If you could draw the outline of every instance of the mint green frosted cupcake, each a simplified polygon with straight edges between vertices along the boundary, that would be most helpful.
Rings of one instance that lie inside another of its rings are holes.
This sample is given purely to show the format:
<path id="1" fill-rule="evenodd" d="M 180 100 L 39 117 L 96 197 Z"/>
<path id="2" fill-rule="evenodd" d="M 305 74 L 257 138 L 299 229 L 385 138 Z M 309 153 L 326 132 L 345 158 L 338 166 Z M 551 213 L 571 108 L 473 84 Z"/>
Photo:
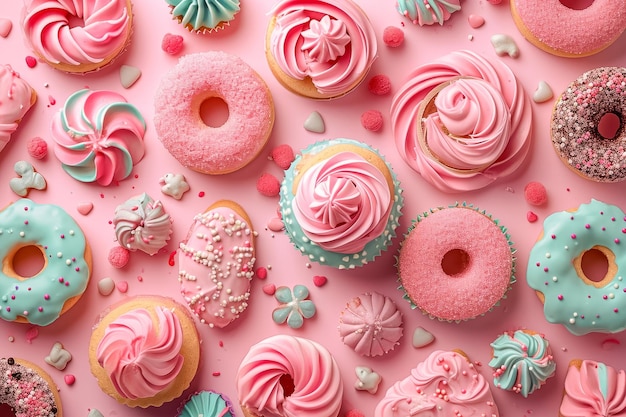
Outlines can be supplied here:
<path id="1" fill-rule="evenodd" d="M 173 18 L 176 19 L 190 31 L 200 33 L 210 32 L 221 29 L 228 26 L 240 9 L 240 0 L 165 0 L 170 7 Z"/>
<path id="2" fill-rule="evenodd" d="M 285 228 L 294 246 L 312 261 L 342 269 L 359 267 L 366 264 L 378 256 L 390 245 L 399 222 L 403 201 L 399 183 L 390 166 L 379 153 L 368 145 L 351 139 L 338 138 L 312 144 L 299 154 L 285 174 L 280 193 L 280 206 Z"/>
<path id="3" fill-rule="evenodd" d="M 230 401 L 222 395 L 212 391 L 201 391 L 194 394 L 184 403 L 177 416 L 178 417 L 196 417 L 200 416 L 211 417 L 234 417 L 235 415 Z"/>

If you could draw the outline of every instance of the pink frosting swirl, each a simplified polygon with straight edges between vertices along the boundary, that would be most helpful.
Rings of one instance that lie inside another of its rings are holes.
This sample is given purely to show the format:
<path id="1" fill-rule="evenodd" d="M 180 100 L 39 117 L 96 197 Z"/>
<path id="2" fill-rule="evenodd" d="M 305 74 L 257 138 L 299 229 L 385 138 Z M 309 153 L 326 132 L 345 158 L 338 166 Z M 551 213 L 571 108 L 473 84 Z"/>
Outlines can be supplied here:
<path id="1" fill-rule="evenodd" d="M 69 97 L 60 111 L 54 117 L 52 123 L 52 136 L 56 144 L 55 155 L 62 163 L 65 171 L 74 178 L 83 182 L 94 182 L 106 186 L 129 177 L 134 165 L 143 158 L 145 150 L 144 137 L 146 126 L 144 119 L 136 107 L 129 103 L 120 94 L 110 91 L 93 91 L 86 89 L 80 90 Z"/>
<path id="2" fill-rule="evenodd" d="M 425 415 L 432 416 L 438 415 L 445 416 L 457 415 L 468 416 L 499 416 L 498 408 L 495 404 L 489 384 L 485 379 L 464 356 L 456 352 L 439 350 L 431 353 L 423 362 L 419 363 L 407 378 L 397 382 L 387 391 L 385 396 L 377 406 L 374 413 L 374 417 L 399 417 Z"/>
<path id="3" fill-rule="evenodd" d="M 334 95 L 344 93 L 356 85 L 371 66 L 377 55 L 377 46 L 376 35 L 367 17 L 359 7 L 350 0 L 283 0 L 272 9 L 270 14 L 276 17 L 276 24 L 271 34 L 269 48 L 281 70 L 293 78 L 300 80 L 310 77 L 320 94 Z"/>
<path id="4" fill-rule="evenodd" d="M 144 309 L 136 309 L 117 317 L 106 329 L 104 335 L 97 348 L 97 361 L 105 369 L 118 393 L 126 398 L 132 399 L 152 397 L 168 387 L 170 383 L 174 381 L 182 367 L 184 359 L 180 352 L 183 341 L 183 332 L 179 320 L 171 310 L 160 307 L 155 307 L 154 312 L 157 320 L 154 324 L 150 312 Z"/>
<path id="5" fill-rule="evenodd" d="M 46 61 L 57 64 L 79 65 L 83 64 L 100 63 L 124 46 L 130 29 L 131 21 L 127 4 L 127 0 L 95 0 L 91 1 L 75 0 L 27 0 L 23 25 L 25 35 L 35 52 L 41 55 Z M 69 21 L 72 16 L 83 20 L 84 25 L 72 26 Z"/>
<path id="6" fill-rule="evenodd" d="M 34 101 L 33 91 L 31 87 L 26 81 L 22 79 L 18 73 L 14 71 L 10 65 L 0 65 L 0 152 L 7 145 L 13 133 L 18 127 L 18 123 L 30 109 Z"/>
<path id="7" fill-rule="evenodd" d="M 144 193 L 130 199 L 116 208 L 113 221 L 115 229 L 115 234 L 119 244 L 123 247 L 131 251 L 140 250 L 150 255 L 154 255 L 162 248 L 166 245 L 172 232 L 172 221 L 169 214 L 165 210 L 162 204 L 159 200 L 153 200 L 148 194 Z"/>
<path id="8" fill-rule="evenodd" d="M 426 180 L 439 189 L 448 192 L 469 191 L 485 187 L 499 178 L 512 174 L 523 164 L 529 151 L 532 116 L 529 99 L 511 70 L 500 61 L 490 62 L 472 51 L 455 51 L 431 63 L 420 66 L 411 73 L 408 80 L 394 96 L 391 111 L 393 133 L 398 150 L 406 163 Z M 440 111 L 423 121 L 422 115 L 433 91 L 444 95 L 434 103 Z M 454 131 L 449 134 L 445 133 L 443 126 Z M 425 138 L 420 136 L 419 130 L 424 131 Z M 442 88 L 447 82 L 451 85 Z"/>
<path id="9" fill-rule="evenodd" d="M 343 393 L 343 386 L 339 368 L 329 351 L 317 343 L 307 339 L 285 335 L 277 335 L 268 338 L 252 346 L 240 365 L 237 376 L 237 390 L 240 404 L 254 413 L 268 417 L 338 417 L 341 408 Z M 292 379 L 293 385 L 293 393 L 287 395 L 281 381 L 288 377 Z"/>
<path id="10" fill-rule="evenodd" d="M 564 386 L 565 391 L 559 411 L 561 417 L 609 417 L 626 415 L 626 372 L 591 360 L 583 360 L 580 367 L 570 365 L 565 379 Z"/>
<path id="11" fill-rule="evenodd" d="M 359 155 L 351 152 L 340 152 L 310 168 L 302 174 L 293 203 L 293 213 L 306 236 L 325 250 L 341 253 L 356 253 L 362 250 L 368 242 L 382 233 L 385 228 L 391 208 L 391 194 L 385 177 L 378 169 Z"/>

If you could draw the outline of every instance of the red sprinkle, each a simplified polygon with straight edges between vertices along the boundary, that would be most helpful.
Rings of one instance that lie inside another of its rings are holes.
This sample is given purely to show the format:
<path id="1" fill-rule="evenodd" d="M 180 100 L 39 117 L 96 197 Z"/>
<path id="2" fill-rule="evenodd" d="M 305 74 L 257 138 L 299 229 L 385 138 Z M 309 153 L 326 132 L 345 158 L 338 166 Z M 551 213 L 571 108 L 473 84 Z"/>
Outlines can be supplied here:
<path id="1" fill-rule="evenodd" d="M 201 198 L 205 196 L 205 192 L 204 191 L 200 191 L 198 194 L 198 198 L 199 197 Z"/>
<path id="2" fill-rule="evenodd" d="M 175 256 L 177 252 L 176 251 L 172 251 L 169 256 L 168 263 L 170 266 L 174 266 L 175 264 Z"/>
<path id="3" fill-rule="evenodd" d="M 539 206 L 545 204 L 547 200 L 547 193 L 546 189 L 542 183 L 536 182 L 529 182 L 524 189 L 524 196 L 527 202 L 532 205 Z"/>
<path id="4" fill-rule="evenodd" d="M 280 181 L 273 175 L 268 173 L 264 173 L 257 181 L 256 187 L 258 192 L 263 195 L 269 197 L 274 197 L 279 195 L 280 189 Z"/>
<path id="5" fill-rule="evenodd" d="M 162 50 L 167 53 L 171 55 L 176 55 L 182 51 L 183 47 L 184 38 L 182 36 L 169 33 L 166 33 L 163 38 L 161 46 Z"/>
<path id="6" fill-rule="evenodd" d="M 295 155 L 292 147 L 288 144 L 284 144 L 276 147 L 271 151 L 270 156 L 271 158 L 281 169 L 286 170 L 288 169 L 295 158 Z"/>
<path id="7" fill-rule="evenodd" d="M 255 273 L 256 277 L 263 280 L 267 278 L 268 272 L 267 274 L 267 269 L 264 267 L 258 267 Z"/>
<path id="8" fill-rule="evenodd" d="M 391 81 L 387 75 L 379 74 L 371 78 L 368 83 L 368 88 L 370 92 L 376 95 L 380 95 L 380 96 L 389 94 L 391 91 Z"/>
<path id="9" fill-rule="evenodd" d="M 26 340 L 28 344 L 32 343 L 33 340 L 38 337 L 39 333 L 38 328 L 33 326 L 28 329 L 25 336 L 26 336 Z"/>
<path id="10" fill-rule="evenodd" d="M 315 286 L 320 287 L 321 287 L 327 283 L 327 277 L 323 276 L 319 276 L 317 275 L 313 277 L 313 282 Z"/>
<path id="11" fill-rule="evenodd" d="M 37 65 L 37 61 L 35 57 L 31 56 L 26 56 L 25 61 L 27 65 L 29 68 L 33 68 Z"/>
<path id="12" fill-rule="evenodd" d="M 378 132 L 382 128 L 383 124 L 383 116 L 381 112 L 377 110 L 368 110 L 361 115 L 361 123 L 364 128 L 370 131 Z"/>
<path id="13" fill-rule="evenodd" d="M 216 371 L 212 373 L 213 376 L 217 376 L 216 377 L 221 375 L 221 373 L 222 372 Z"/>
<path id="14" fill-rule="evenodd" d="M 531 211 L 527 211 L 527 217 L 526 215 L 528 222 L 533 223 L 538 220 L 538 215 Z"/>

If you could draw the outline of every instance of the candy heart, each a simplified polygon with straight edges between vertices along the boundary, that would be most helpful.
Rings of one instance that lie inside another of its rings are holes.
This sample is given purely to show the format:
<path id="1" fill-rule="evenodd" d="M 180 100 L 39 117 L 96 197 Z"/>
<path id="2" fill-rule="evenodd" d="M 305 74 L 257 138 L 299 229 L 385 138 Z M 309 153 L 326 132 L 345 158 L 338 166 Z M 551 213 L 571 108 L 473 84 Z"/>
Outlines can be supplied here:
<path id="1" fill-rule="evenodd" d="M 320 287 L 326 284 L 327 280 L 327 277 L 323 276 L 317 276 L 317 275 L 313 277 L 313 282 L 315 286 Z"/>
<path id="2" fill-rule="evenodd" d="M 64 380 L 67 385 L 72 385 L 75 383 L 76 379 L 74 375 L 70 374 L 64 376 Z"/>
<path id="3" fill-rule="evenodd" d="M 284 230 L 284 226 L 283 221 L 279 218 L 275 217 L 270 219 L 267 224 L 268 229 L 274 232 L 279 232 L 283 230 Z"/>
<path id="4" fill-rule="evenodd" d="M 112 278 L 108 277 L 105 277 L 98 282 L 98 290 L 101 295 L 105 296 L 110 295 L 113 291 L 115 287 L 115 283 Z"/>
<path id="5" fill-rule="evenodd" d="M 413 336 L 412 343 L 415 348 L 420 348 L 428 345 L 434 341 L 435 337 L 429 332 L 421 327 L 417 327 L 414 332 Z"/>
<path id="6" fill-rule="evenodd" d="M 553 96 L 553 92 L 550 86 L 544 81 L 539 81 L 538 86 L 533 95 L 533 100 L 538 103 L 544 102 L 550 100 Z"/>
<path id="7" fill-rule="evenodd" d="M 78 204 L 77 209 L 78 212 L 83 215 L 88 215 L 92 210 L 94 206 L 93 203 L 89 202 L 82 202 Z"/>
<path id="8" fill-rule="evenodd" d="M 473 28 L 478 28 L 482 26 L 485 22 L 485 20 L 482 16 L 476 15 L 471 14 L 468 18 L 469 25 Z"/>
<path id="9" fill-rule="evenodd" d="M 128 282 L 126 281 L 121 281 L 116 284 L 117 289 L 122 293 L 126 293 L 128 290 Z"/>
<path id="10" fill-rule="evenodd" d="M 10 33 L 12 28 L 12 24 L 11 20 L 4 18 L 0 18 L 0 37 L 6 38 L 9 34 Z"/>
<path id="11" fill-rule="evenodd" d="M 528 211 L 527 214 L 527 221 L 531 223 L 536 222 L 538 218 L 537 214 L 531 211 Z"/>
<path id="12" fill-rule="evenodd" d="M 126 65 L 122 65 L 120 69 L 120 77 L 121 83 L 124 88 L 130 88 L 140 77 L 142 73 L 140 69 L 132 66 Z"/>
<path id="13" fill-rule="evenodd" d="M 273 284 L 266 284 L 268 285 L 264 285 L 262 289 L 265 294 L 270 295 L 274 295 L 276 291 L 276 286 Z"/>
<path id="14" fill-rule="evenodd" d="M 304 122 L 304 128 L 308 131 L 316 133 L 325 133 L 325 124 L 322 117 L 320 113 L 316 111 L 313 111 Z"/>

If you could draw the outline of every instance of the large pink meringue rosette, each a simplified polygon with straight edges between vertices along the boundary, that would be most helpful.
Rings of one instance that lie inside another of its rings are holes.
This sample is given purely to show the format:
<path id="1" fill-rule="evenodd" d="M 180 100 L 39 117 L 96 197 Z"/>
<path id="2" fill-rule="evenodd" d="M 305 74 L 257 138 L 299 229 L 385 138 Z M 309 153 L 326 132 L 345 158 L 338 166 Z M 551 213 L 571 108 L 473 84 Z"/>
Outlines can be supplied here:
<path id="1" fill-rule="evenodd" d="M 290 77 L 299 80 L 309 77 L 320 94 L 331 97 L 343 94 L 355 87 L 367 72 L 377 56 L 377 46 L 376 35 L 371 24 L 361 9 L 352 0 L 282 0 L 269 13 L 276 18 L 276 23 L 270 37 L 268 47 L 281 70 Z"/>
<path id="2" fill-rule="evenodd" d="M 184 359 L 180 353 L 183 342 L 183 334 L 180 322 L 171 310 L 156 306 L 155 311 L 158 323 L 158 329 L 154 326 L 149 312 L 144 309 L 137 309 L 122 315 L 112 322 L 106 329 L 104 335 L 97 348 L 97 356 L 98 362 L 106 371 L 113 385 L 120 395 L 128 399 L 147 398 L 154 396 L 170 385 L 177 377 L 182 367 Z"/>
<path id="3" fill-rule="evenodd" d="M 350 152 L 340 152 L 308 169 L 302 176 L 292 205 L 294 215 L 306 236 L 325 250 L 340 253 L 358 253 L 374 238 L 380 235 L 385 229 L 391 208 L 391 194 L 385 176 L 374 166 L 358 154 Z"/>
<path id="4" fill-rule="evenodd" d="M 529 152 L 532 116 L 529 99 L 511 70 L 500 61 L 490 62 L 472 51 L 455 51 L 432 62 L 416 68 L 393 98 L 391 113 L 394 138 L 401 156 L 409 166 L 435 187 L 446 192 L 470 191 L 482 188 L 502 177 L 508 176 L 522 166 Z M 431 101 L 434 101 L 435 112 L 428 110 Z"/>
<path id="5" fill-rule="evenodd" d="M 138 109 L 116 92 L 103 90 L 95 91 L 84 89 L 72 94 L 66 101 L 63 107 L 54 117 L 52 123 L 52 136 L 56 144 L 54 150 L 64 169 L 70 176 L 82 182 L 96 182 L 101 185 L 106 186 L 126 178 L 130 175 L 135 164 L 143 158 L 145 151 L 144 137 L 146 124 Z"/>

